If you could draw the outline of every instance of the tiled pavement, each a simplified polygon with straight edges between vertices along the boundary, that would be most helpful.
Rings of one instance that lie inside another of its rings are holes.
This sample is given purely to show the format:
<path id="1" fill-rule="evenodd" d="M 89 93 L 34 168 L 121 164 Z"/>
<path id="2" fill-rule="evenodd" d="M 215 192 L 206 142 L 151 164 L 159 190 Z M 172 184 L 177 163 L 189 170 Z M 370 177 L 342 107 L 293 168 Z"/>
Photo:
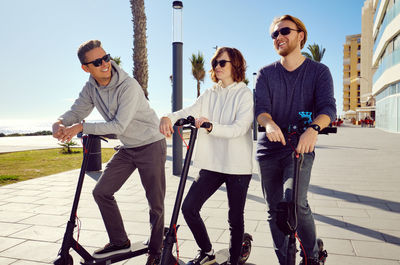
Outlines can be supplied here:
<path id="1" fill-rule="evenodd" d="M 312 174 L 309 198 L 315 217 L 318 235 L 323 239 L 329 254 L 326 264 L 367 265 L 400 265 L 400 134 L 394 134 L 371 128 L 341 127 L 336 135 L 319 136 L 316 159 Z M 79 169 L 58 174 L 0 187 L 0 264 L 27 265 L 49 264 L 56 258 L 65 230 L 65 225 L 68 219 L 76 186 Z M 246 231 L 253 235 L 253 249 L 247 264 L 277 264 L 266 218 L 266 209 L 260 186 L 260 178 L 255 168 L 249 190 L 245 213 Z M 131 241 L 144 240 L 148 237 L 148 208 L 138 174 L 136 171 L 123 187 L 116 195 Z M 105 244 L 107 237 L 97 206 L 94 201 L 91 192 L 98 174 L 91 173 L 85 180 L 78 212 L 81 225 L 78 241 L 90 251 Z M 227 203 L 224 185 L 205 205 L 202 211 L 215 250 L 228 247 L 229 233 L 227 226 Z M 178 222 L 181 226 L 178 232 L 180 255 L 185 262 L 193 257 L 198 249 L 181 215 Z M 166 225 L 168 225 L 172 211 L 179 178 L 172 175 L 171 146 L 169 141 L 167 165 Z M 24 138 L 15 137 L 0 141 L 0 152 L 24 150 Z M 55 141 L 48 137 L 37 138 L 31 137 L 25 145 L 31 149 L 57 146 Z M 140 256 L 118 264 L 144 264 L 146 257 Z M 197 169 L 191 168 L 186 191 L 197 174 Z M 75 264 L 79 264 L 80 258 L 73 252 Z"/>

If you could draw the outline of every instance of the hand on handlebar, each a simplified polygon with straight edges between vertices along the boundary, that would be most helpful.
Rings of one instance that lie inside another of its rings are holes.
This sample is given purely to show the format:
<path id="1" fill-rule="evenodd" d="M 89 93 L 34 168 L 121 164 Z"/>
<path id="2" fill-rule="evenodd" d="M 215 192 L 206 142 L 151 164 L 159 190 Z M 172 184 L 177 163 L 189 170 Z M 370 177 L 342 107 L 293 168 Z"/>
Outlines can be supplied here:
<path id="1" fill-rule="evenodd" d="M 60 137 L 65 133 L 65 129 L 66 127 L 59 121 L 57 122 L 55 122 L 52 126 L 52 133 L 53 137 L 59 139 L 60 141 Z"/>
<path id="2" fill-rule="evenodd" d="M 199 128 L 205 123 L 209 123 L 211 126 L 207 128 L 205 128 L 208 132 L 212 132 L 211 131 L 213 127 L 209 120 L 208 119 L 204 117 L 199 117 L 201 118 L 195 119 L 195 125 L 198 129 Z"/>
<path id="3" fill-rule="evenodd" d="M 53 124 L 53 137 L 57 138 L 60 141 L 64 143 L 66 142 L 70 142 L 75 135 L 82 131 L 83 127 L 81 123 L 78 123 L 71 126 L 66 127 L 60 123 L 58 123 Z"/>
<path id="4" fill-rule="evenodd" d="M 301 134 L 298 144 L 296 148 L 297 153 L 301 154 L 304 153 L 309 153 L 313 151 L 315 147 L 317 140 L 318 132 L 311 128 L 308 128 L 305 132 Z"/>
<path id="5" fill-rule="evenodd" d="M 174 132 L 171 120 L 167 117 L 162 117 L 160 121 L 159 129 L 161 133 L 167 137 L 170 137 Z"/>

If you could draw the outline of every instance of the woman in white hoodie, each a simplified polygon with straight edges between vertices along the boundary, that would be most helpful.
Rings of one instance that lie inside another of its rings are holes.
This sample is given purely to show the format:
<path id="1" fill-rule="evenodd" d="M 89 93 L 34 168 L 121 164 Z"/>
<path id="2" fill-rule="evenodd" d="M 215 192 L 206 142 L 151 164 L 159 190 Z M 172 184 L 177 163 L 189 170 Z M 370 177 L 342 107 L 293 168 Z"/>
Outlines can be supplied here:
<path id="1" fill-rule="evenodd" d="M 201 124 L 205 122 L 213 123 L 210 129 L 200 129 L 196 146 L 194 165 L 200 169 L 199 176 L 193 183 L 182 205 L 182 213 L 200 249 L 198 254 L 190 263 L 196 265 L 205 265 L 215 263 L 215 255 L 204 223 L 199 213 L 204 203 L 225 183 L 229 206 L 228 219 L 230 231 L 230 258 L 227 264 L 237 265 L 240 254 L 244 230 L 244 210 L 247 192 L 252 173 L 252 144 L 251 126 L 253 119 L 253 95 L 244 82 L 245 77 L 246 63 L 241 53 L 236 48 L 221 47 L 216 52 L 211 61 L 212 68 L 210 71 L 212 79 L 215 83 L 213 87 L 205 91 L 192 106 L 170 114 L 160 119 L 160 132 L 169 138 L 173 132 L 173 125 L 179 118 L 185 118 L 190 115 L 196 118 L 196 127 L 200 128 Z"/>

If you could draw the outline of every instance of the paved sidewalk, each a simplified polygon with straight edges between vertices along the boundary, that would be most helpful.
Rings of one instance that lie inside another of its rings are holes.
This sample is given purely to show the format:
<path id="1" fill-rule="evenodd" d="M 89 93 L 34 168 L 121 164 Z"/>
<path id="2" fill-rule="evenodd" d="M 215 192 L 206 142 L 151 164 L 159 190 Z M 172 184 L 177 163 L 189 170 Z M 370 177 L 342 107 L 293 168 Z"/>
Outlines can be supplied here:
<path id="1" fill-rule="evenodd" d="M 319 137 L 315 165 L 313 169 L 309 197 L 309 201 L 314 213 L 319 237 L 323 238 L 329 254 L 326 264 L 367 265 L 400 265 L 400 257 L 400 134 L 387 133 L 374 128 L 340 127 L 337 134 Z M 58 174 L 0 187 L 0 264 L 27 265 L 49 264 L 56 258 L 65 230 L 65 225 L 69 217 L 79 169 Z M 246 231 L 252 234 L 254 239 L 252 252 L 247 264 L 277 264 L 268 227 L 266 209 L 260 185 L 260 177 L 255 169 L 249 190 L 245 213 Z M 143 240 L 148 237 L 148 208 L 143 189 L 136 171 L 116 195 L 131 241 Z M 96 174 L 90 174 L 85 180 L 78 212 L 81 223 L 79 242 L 90 251 L 107 243 L 107 236 L 97 206 L 92 197 L 91 191 L 95 183 Z M 215 250 L 228 247 L 229 233 L 227 221 L 227 201 L 224 185 L 205 205 L 202 211 Z M 195 255 L 197 247 L 189 230 L 181 215 L 178 221 L 181 225 L 178 234 L 180 255 L 186 262 Z M 179 178 L 172 175 L 171 146 L 169 142 L 167 164 L 166 225 L 169 225 Z M 146 257 L 140 256 L 118 264 L 145 264 Z M 192 167 L 190 171 L 186 192 L 199 171 Z M 80 259 L 76 254 L 72 253 L 76 265 Z M 0 153 L 4 143 L 0 141 Z M 16 151 L 8 147 L 8 151 Z M 7 143 L 12 146 L 12 140 Z"/>

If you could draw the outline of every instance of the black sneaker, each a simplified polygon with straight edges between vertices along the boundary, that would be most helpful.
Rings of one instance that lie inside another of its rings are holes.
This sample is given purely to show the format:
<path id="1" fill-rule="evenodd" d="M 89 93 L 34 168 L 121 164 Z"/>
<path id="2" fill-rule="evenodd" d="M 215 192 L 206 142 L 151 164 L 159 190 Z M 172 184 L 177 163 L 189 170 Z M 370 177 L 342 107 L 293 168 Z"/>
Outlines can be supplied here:
<path id="1" fill-rule="evenodd" d="M 130 242 L 128 239 L 125 244 L 120 246 L 115 245 L 110 243 L 106 244 L 104 247 L 97 250 L 93 253 L 93 257 L 97 259 L 102 258 L 108 257 L 113 255 L 123 253 L 130 252 Z"/>
<path id="2" fill-rule="evenodd" d="M 327 251 L 325 250 L 324 249 L 324 245 L 322 239 L 318 238 L 317 241 L 318 246 L 319 250 L 318 254 L 319 256 L 318 258 L 321 265 L 325 264 L 326 259 L 328 255 Z"/>
<path id="3" fill-rule="evenodd" d="M 199 250 L 199 251 L 195 258 L 187 263 L 187 265 L 210 265 L 215 263 L 216 261 L 214 253 L 211 255 L 206 254 L 206 253 L 201 250 Z"/>
<path id="4" fill-rule="evenodd" d="M 147 259 L 146 265 L 159 265 L 160 261 L 160 255 L 156 255 L 150 254 L 149 255 Z"/>
<path id="5" fill-rule="evenodd" d="M 316 259 L 307 259 L 307 265 L 323 265 L 323 263 L 321 263 Z M 300 261 L 299 265 L 305 265 L 306 263 L 304 258 L 302 258 L 301 263 Z"/>

